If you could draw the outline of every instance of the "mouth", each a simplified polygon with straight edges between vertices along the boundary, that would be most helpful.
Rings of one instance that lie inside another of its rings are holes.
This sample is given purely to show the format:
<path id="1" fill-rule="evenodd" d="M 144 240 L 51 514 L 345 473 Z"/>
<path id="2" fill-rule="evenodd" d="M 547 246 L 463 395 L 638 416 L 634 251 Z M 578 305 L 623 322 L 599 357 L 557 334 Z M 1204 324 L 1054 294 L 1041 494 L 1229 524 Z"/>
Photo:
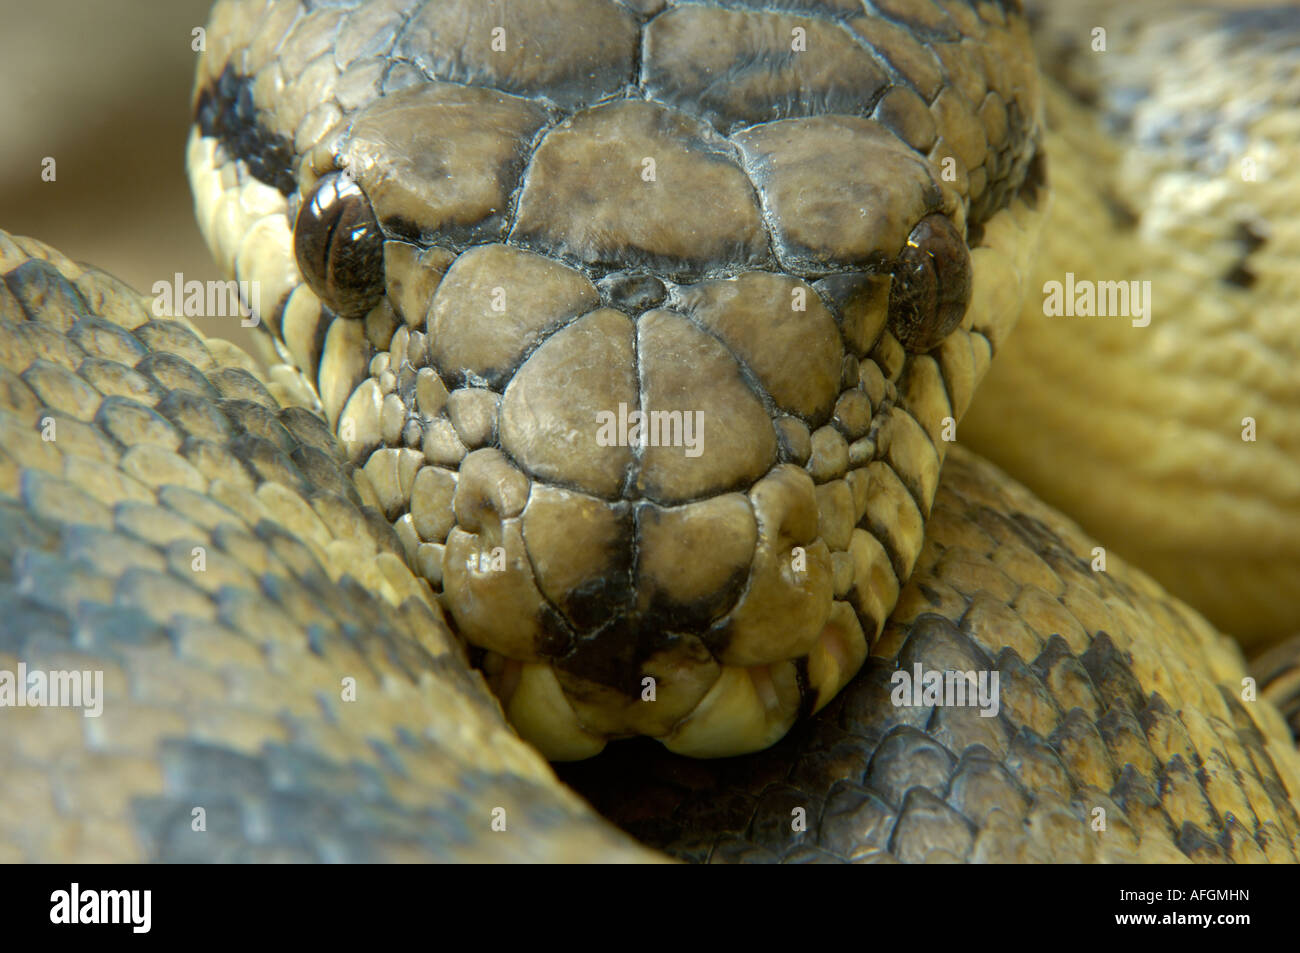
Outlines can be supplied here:
<path id="1" fill-rule="evenodd" d="M 443 559 L 443 602 L 457 631 L 483 650 L 482 665 L 516 729 L 554 761 L 597 754 L 609 739 L 640 735 L 658 738 L 672 751 L 705 758 L 757 750 L 781 737 L 797 717 L 822 706 L 861 664 L 868 646 L 843 582 L 837 592 L 832 552 L 818 534 L 815 486 L 804 471 L 783 463 L 746 494 L 730 493 L 671 508 L 644 501 L 611 503 L 538 484 L 519 514 L 478 521 L 475 532 L 457 527 L 448 538 Z"/>

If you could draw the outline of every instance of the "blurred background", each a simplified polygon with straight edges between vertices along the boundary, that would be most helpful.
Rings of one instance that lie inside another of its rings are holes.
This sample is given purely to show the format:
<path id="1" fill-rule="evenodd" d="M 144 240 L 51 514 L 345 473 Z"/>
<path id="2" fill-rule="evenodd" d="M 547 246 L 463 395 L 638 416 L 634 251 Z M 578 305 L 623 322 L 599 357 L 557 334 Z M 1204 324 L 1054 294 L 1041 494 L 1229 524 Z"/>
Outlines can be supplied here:
<path id="1" fill-rule="evenodd" d="M 198 281 L 218 277 L 195 223 L 183 164 L 194 69 L 191 30 L 206 23 L 210 0 L 40 0 L 0 0 L 0 175 L 0 229 L 39 238 L 77 260 L 90 262 L 120 277 L 142 292 L 178 271 Z M 41 179 L 42 159 L 48 155 L 56 159 L 56 182 Z M 221 334 L 230 330 L 219 319 L 205 323 L 204 332 Z"/>

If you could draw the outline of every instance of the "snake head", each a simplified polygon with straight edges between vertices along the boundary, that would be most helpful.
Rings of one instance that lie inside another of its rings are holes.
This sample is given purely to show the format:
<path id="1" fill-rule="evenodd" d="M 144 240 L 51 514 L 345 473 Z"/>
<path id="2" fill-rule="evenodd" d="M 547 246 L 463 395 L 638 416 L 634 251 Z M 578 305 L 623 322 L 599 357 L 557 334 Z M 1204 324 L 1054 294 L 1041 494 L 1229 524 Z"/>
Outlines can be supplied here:
<path id="1" fill-rule="evenodd" d="M 749 98 L 687 90 L 695 72 L 667 68 L 701 33 L 684 22 L 724 14 L 688 5 L 645 26 L 646 96 L 625 94 L 631 60 L 594 69 L 588 60 L 624 49 L 612 40 L 575 61 L 527 61 L 546 75 L 466 81 L 394 67 L 378 89 L 359 82 L 345 114 L 326 105 L 276 145 L 276 155 L 294 151 L 290 249 L 299 281 L 267 322 L 309 382 L 352 463 L 361 496 L 392 522 L 408 561 L 431 585 L 455 630 L 473 649 L 515 727 L 552 759 L 587 757 L 615 738 L 648 734 L 682 754 L 717 757 L 765 748 L 830 700 L 864 662 L 917 558 L 944 451 L 939 431 L 964 409 L 988 343 L 967 319 L 974 284 L 965 238 L 971 175 L 954 184 L 938 173 L 936 127 L 916 93 L 887 86 L 855 43 L 842 48 L 865 86 L 844 102 L 802 97 L 800 79 L 761 110 Z M 198 158 L 269 137 L 223 136 L 244 97 L 223 76 L 201 100 Z M 281 227 L 266 217 L 249 238 L 231 238 L 229 256 L 276 280 L 282 272 L 263 255 Z M 221 247 L 237 203 L 217 200 L 209 217 Z M 626 36 L 629 56 L 642 27 L 614 10 L 610 36 Z M 981 171 L 988 206 L 1009 187 Z M 438 44 L 440 34 L 412 28 L 409 42 Z M 238 208 L 263 209 L 273 202 L 259 192 Z M 1006 135 L 1026 134 L 1015 110 Z M 879 102 L 870 116 L 852 105 Z"/>
<path id="2" fill-rule="evenodd" d="M 891 414 L 908 353 L 890 331 L 892 286 L 910 293 L 913 349 L 924 325 L 934 344 L 942 338 L 923 306 L 962 317 L 937 287 L 954 273 L 940 191 L 925 162 L 874 125 L 838 120 L 751 134 L 739 159 L 706 125 L 658 105 L 632 101 L 592 107 L 544 135 L 526 164 L 518 155 L 548 118 L 533 102 L 491 91 L 433 84 L 403 91 L 360 113 L 324 159 L 320 178 L 305 186 L 295 236 L 304 273 L 325 302 L 366 300 L 373 292 L 371 261 L 384 263 L 385 307 L 410 329 L 371 385 L 363 383 L 339 414 L 340 427 L 359 435 L 348 446 L 380 493 L 460 635 L 472 645 L 515 727 L 553 759 L 586 757 L 614 738 L 647 734 L 690 756 L 730 755 L 766 747 L 827 702 L 860 667 L 914 557 L 885 526 L 900 519 L 920 528 L 918 505 L 894 469 L 933 465 L 927 434 Z M 853 177 L 838 206 L 806 202 L 803 181 L 828 171 L 805 137 L 820 138 Z M 646 155 L 673 180 L 671 190 L 647 173 Z M 371 246 L 371 216 L 385 237 L 382 253 Z M 921 498 L 934 490 L 920 477 L 913 481 Z M 812 227 L 831 215 L 840 232 Z M 875 160 L 849 170 L 848 156 Z"/>

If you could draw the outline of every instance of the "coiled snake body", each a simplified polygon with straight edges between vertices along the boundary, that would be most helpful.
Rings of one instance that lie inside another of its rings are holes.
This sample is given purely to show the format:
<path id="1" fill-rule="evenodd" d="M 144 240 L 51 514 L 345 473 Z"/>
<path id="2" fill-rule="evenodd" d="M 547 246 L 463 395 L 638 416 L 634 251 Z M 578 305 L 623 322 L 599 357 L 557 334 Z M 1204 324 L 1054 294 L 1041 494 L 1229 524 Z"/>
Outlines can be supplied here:
<path id="1" fill-rule="evenodd" d="M 547 2 L 222 0 L 214 9 L 198 74 L 188 159 L 199 222 L 222 266 L 256 292 L 267 345 L 261 362 L 34 240 L 0 235 L 0 669 L 103 671 L 103 714 L 44 707 L 0 709 L 0 843 L 11 859 L 316 860 L 647 860 L 645 844 L 696 860 L 1294 860 L 1300 849 L 1300 760 L 1279 710 L 1250 691 L 1239 650 L 1204 619 L 951 438 L 1029 292 L 1048 205 L 1045 155 L 1053 155 L 1026 17 L 1015 2 L 551 0 Z M 996 695 L 981 706 L 898 692 L 896 672 L 996 674 Z M 546 754 L 617 829 L 562 783 L 522 736 Z"/>

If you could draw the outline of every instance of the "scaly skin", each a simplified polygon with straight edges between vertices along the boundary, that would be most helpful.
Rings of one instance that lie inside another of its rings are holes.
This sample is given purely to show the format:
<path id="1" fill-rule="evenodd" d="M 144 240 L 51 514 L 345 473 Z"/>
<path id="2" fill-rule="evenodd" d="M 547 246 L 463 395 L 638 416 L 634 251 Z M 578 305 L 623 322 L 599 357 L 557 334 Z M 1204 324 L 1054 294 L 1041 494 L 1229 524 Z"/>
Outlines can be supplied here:
<path id="1" fill-rule="evenodd" d="M 103 714 L 92 719 L 71 708 L 3 708 L 0 756 L 5 859 L 38 861 L 497 860 L 649 859 L 555 782 L 544 761 L 508 730 L 480 675 L 470 670 L 428 590 L 406 567 L 391 526 L 361 503 L 349 480 L 351 471 L 323 420 L 271 398 L 254 361 L 223 341 L 206 341 L 183 320 L 153 319 L 148 302 L 105 273 L 79 266 L 38 242 L 0 234 L 0 356 L 0 513 L 1 670 L 103 670 Z M 495 808 L 505 808 L 506 831 L 490 829 Z M 204 809 L 206 831 L 192 830 L 194 809 Z M 355 701 L 343 698 L 343 679 L 355 679 Z"/>
<path id="2" fill-rule="evenodd" d="M 885 55 L 894 91 L 927 83 L 927 56 L 945 72 L 920 109 L 834 82 L 829 108 L 874 115 L 874 122 L 806 120 L 798 137 L 761 124 L 764 97 L 800 117 L 819 81 L 796 58 L 756 85 L 702 83 L 674 59 L 702 35 L 739 36 L 763 14 L 648 28 L 641 78 L 651 103 L 599 108 L 554 128 L 602 82 L 619 83 L 621 7 L 568 4 L 607 29 L 586 40 L 507 10 L 507 36 L 552 39 L 551 57 L 486 58 L 472 44 L 445 46 L 456 4 L 420 5 L 417 14 L 293 14 L 297 4 L 219 4 L 198 83 L 199 127 L 189 145 L 199 216 L 219 257 L 239 278 L 259 281 L 282 363 L 264 376 L 248 356 L 163 317 L 119 283 L 25 238 L 0 242 L 4 542 L 0 667 L 103 668 L 107 694 L 98 720 L 69 709 L 5 709 L 3 842 L 16 859 L 650 859 L 567 791 L 507 725 L 444 618 L 488 652 L 487 667 L 515 725 L 555 756 L 589 755 L 607 736 L 641 731 L 696 755 L 752 750 L 784 734 L 795 714 L 827 703 L 871 647 L 872 660 L 828 708 L 768 751 L 714 764 L 626 747 L 567 771 L 583 792 L 644 841 L 690 859 L 1294 860 L 1300 840 L 1297 756 L 1278 711 L 1243 691 L 1240 653 L 1193 612 L 1114 558 L 1099 572 L 1092 540 L 985 463 L 955 449 L 939 483 L 945 416 L 957 419 L 1014 319 L 1041 217 L 1032 69 L 1018 12 L 896 5 L 894 28 L 854 20 L 849 52 L 816 63 L 869 86 L 871 68 L 843 73 L 862 43 Z M 386 229 L 384 298 L 364 316 L 336 317 L 300 282 L 288 233 L 298 195 L 338 165 L 355 173 Z M 974 287 L 964 321 L 932 350 L 887 316 L 875 279 L 811 284 L 812 307 L 783 341 L 781 299 L 828 274 L 886 267 L 919 217 L 937 209 L 970 230 Z M 581 442 L 554 454 L 552 421 L 617 402 L 618 337 L 634 327 L 641 398 L 678 389 L 738 429 L 735 445 L 695 468 L 670 457 L 620 459 Z M 661 590 L 708 622 L 695 637 L 630 656 L 631 678 L 651 671 L 662 683 L 659 709 L 617 697 L 625 680 L 530 625 L 546 613 L 591 644 L 647 629 Z M 999 673 L 999 711 L 894 705 L 887 692 L 894 662 Z M 657 192 L 629 218 L 595 140 L 612 134 L 706 189 Z M 432 73 L 553 97 L 543 104 L 440 85 L 365 105 L 383 75 L 399 88 L 415 77 L 381 63 L 399 31 L 398 53 Z M 922 198 L 895 189 L 862 228 L 842 212 L 871 195 L 870 175 L 920 176 Z M 669 286 L 663 309 L 647 311 L 610 271 L 633 265 Z M 762 568 L 790 558 L 793 543 L 822 558 L 825 590 Z M 505 582 L 458 568 L 486 543 L 514 545 Z M 517 324 L 484 335 L 481 297 L 502 286 Z M 845 191 L 829 207 L 791 197 L 839 172 Z M 716 568 L 708 562 L 738 537 L 752 508 L 758 541 Z M 630 588 L 589 590 L 630 552 Z M 806 23 L 839 35 L 831 2 Z M 636 533 L 600 536 L 635 506 Z M 631 630 L 585 623 L 602 612 L 631 619 Z M 900 143 L 934 137 L 920 166 Z M 654 102 L 667 101 L 714 124 L 715 133 Z M 743 167 L 760 199 L 728 185 Z M 951 157 L 961 174 L 953 184 L 932 173 Z M 256 77 L 250 116 L 238 77 Z M 434 168 L 417 161 L 456 141 Z M 561 370 L 587 389 L 549 384 Z M 747 232 L 745 202 L 764 207 Z M 701 366 L 674 378 L 683 354 Z M 598 174 L 571 177 L 574 159 Z"/>

